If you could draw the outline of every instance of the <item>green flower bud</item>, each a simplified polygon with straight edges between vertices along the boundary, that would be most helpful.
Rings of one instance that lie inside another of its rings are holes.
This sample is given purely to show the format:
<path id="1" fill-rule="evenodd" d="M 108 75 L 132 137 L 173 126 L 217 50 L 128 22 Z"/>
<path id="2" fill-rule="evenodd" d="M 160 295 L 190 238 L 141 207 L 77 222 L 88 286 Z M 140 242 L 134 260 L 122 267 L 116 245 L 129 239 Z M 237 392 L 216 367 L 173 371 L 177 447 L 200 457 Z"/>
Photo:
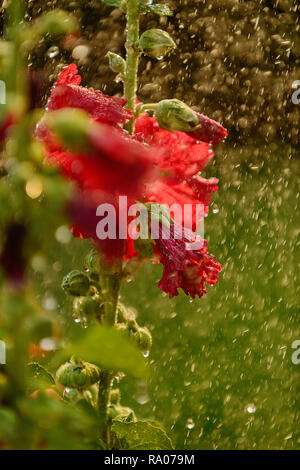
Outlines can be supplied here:
<path id="1" fill-rule="evenodd" d="M 85 260 L 85 265 L 88 271 L 92 276 L 97 276 L 98 279 L 98 277 L 101 269 L 100 264 L 99 253 L 96 252 L 98 251 L 92 250 L 86 255 Z"/>
<path id="2" fill-rule="evenodd" d="M 130 331 L 135 333 L 136 331 L 137 333 L 138 327 L 137 323 L 134 318 L 130 318 L 127 323 L 127 326 Z"/>
<path id="3" fill-rule="evenodd" d="M 125 305 L 120 302 L 118 302 L 117 310 L 118 316 L 118 322 L 121 323 L 126 323 L 130 320 L 135 320 L 136 316 L 134 309 L 125 306 Z"/>
<path id="4" fill-rule="evenodd" d="M 109 60 L 109 65 L 110 67 L 114 72 L 123 74 L 125 73 L 126 63 L 124 59 L 119 55 L 110 51 L 107 54 L 107 56 Z"/>
<path id="5" fill-rule="evenodd" d="M 172 49 L 176 47 L 175 43 L 168 33 L 162 30 L 158 29 L 151 29 L 144 32 L 141 36 L 139 42 L 140 49 L 144 54 L 153 58 L 157 58 L 158 59 L 163 58 L 165 54 L 169 52 Z"/>
<path id="6" fill-rule="evenodd" d="M 64 278 L 61 286 L 64 291 L 70 295 L 77 296 L 82 296 L 87 294 L 89 290 L 90 282 L 88 276 L 84 273 L 78 270 L 74 270 L 67 274 Z"/>
<path id="7" fill-rule="evenodd" d="M 75 359 L 71 359 L 71 361 L 64 364 L 59 368 L 56 374 L 57 381 L 62 385 L 68 388 L 76 389 L 80 390 L 87 389 L 100 380 L 100 369 L 96 365 L 86 362 L 82 360 L 78 361 Z"/>
<path id="8" fill-rule="evenodd" d="M 120 391 L 119 389 L 112 389 L 110 392 L 110 403 L 112 404 L 119 405 L 120 403 L 121 396 Z"/>
<path id="9" fill-rule="evenodd" d="M 149 352 L 152 346 L 152 337 L 150 332 L 147 328 L 143 327 L 145 328 L 139 328 L 137 332 L 136 332 L 134 336 L 138 346 L 142 351 L 143 352 Z"/>
<path id="10" fill-rule="evenodd" d="M 90 318 L 95 316 L 101 314 L 101 304 L 99 296 L 93 296 L 87 295 L 89 296 L 81 296 L 74 299 L 73 304 L 73 311 L 75 316 L 81 318 Z"/>
<path id="11" fill-rule="evenodd" d="M 156 107 L 154 115 L 157 120 L 160 127 L 167 130 L 172 131 L 177 131 L 192 132 L 199 123 L 199 119 L 196 112 L 191 109 L 191 108 L 181 101 L 177 99 L 167 99 L 159 102 Z"/>

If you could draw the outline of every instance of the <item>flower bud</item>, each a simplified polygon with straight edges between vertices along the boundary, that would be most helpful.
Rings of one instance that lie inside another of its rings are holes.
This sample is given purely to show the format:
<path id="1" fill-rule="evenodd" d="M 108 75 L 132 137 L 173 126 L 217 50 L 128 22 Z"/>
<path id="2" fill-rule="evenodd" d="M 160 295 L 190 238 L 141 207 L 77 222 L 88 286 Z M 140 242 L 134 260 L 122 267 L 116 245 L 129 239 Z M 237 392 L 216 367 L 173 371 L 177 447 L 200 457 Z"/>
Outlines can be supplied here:
<path id="1" fill-rule="evenodd" d="M 118 322 L 121 323 L 126 323 L 130 321 L 131 320 L 135 320 L 136 316 L 136 312 L 131 308 L 126 306 L 120 302 L 118 302 L 117 310 L 118 316 Z"/>
<path id="2" fill-rule="evenodd" d="M 75 296 L 83 296 L 87 294 L 90 286 L 90 282 L 88 276 L 84 273 L 78 270 L 74 270 L 67 274 L 64 278 L 61 286 L 64 291 L 70 295 Z"/>
<path id="3" fill-rule="evenodd" d="M 163 100 L 157 104 L 154 115 L 157 120 L 160 127 L 172 131 L 181 131 L 186 132 L 195 139 L 215 145 L 221 142 L 228 134 L 226 129 L 221 124 L 199 113 L 194 111 L 184 103 L 176 99 L 171 99 L 169 100 Z"/>
<path id="4" fill-rule="evenodd" d="M 191 108 L 181 101 L 177 99 L 167 99 L 159 102 L 155 110 L 155 118 L 157 119 L 158 123 L 161 128 L 166 129 L 170 131 L 178 131 L 191 132 L 198 125 L 199 121 L 196 112 L 191 109 Z"/>
<path id="5" fill-rule="evenodd" d="M 98 251 L 92 250 L 87 254 L 87 255 L 85 259 L 85 265 L 88 270 L 89 274 L 93 275 L 98 277 L 101 267 L 100 269 L 100 264 L 99 253 L 96 252 Z"/>
<path id="6" fill-rule="evenodd" d="M 151 29 L 144 32 L 141 36 L 139 42 L 140 49 L 144 54 L 153 58 L 159 59 L 164 57 L 164 55 L 172 49 L 176 47 L 175 43 L 168 33 L 162 30 L 158 29 Z"/>
<path id="7" fill-rule="evenodd" d="M 100 369 L 96 365 L 83 361 L 84 360 L 79 361 L 73 358 L 72 357 L 71 361 L 64 364 L 59 368 L 56 374 L 57 381 L 62 385 L 68 388 L 76 389 L 81 390 L 88 388 L 100 380 Z"/>
<path id="8" fill-rule="evenodd" d="M 110 51 L 107 54 L 107 56 L 109 60 L 109 65 L 113 72 L 124 74 L 125 73 L 126 63 L 124 59 L 119 55 Z"/>
<path id="9" fill-rule="evenodd" d="M 93 296 L 87 295 L 89 296 L 80 296 L 75 298 L 73 304 L 73 311 L 75 316 L 81 318 L 90 318 L 97 315 L 101 314 L 101 307 L 99 295 Z"/>
<path id="10" fill-rule="evenodd" d="M 146 352 L 150 350 L 152 346 L 152 337 L 149 330 L 148 329 L 144 327 L 145 328 L 139 328 L 137 332 L 136 332 L 134 336 L 137 342 L 138 347 L 144 352 Z"/>

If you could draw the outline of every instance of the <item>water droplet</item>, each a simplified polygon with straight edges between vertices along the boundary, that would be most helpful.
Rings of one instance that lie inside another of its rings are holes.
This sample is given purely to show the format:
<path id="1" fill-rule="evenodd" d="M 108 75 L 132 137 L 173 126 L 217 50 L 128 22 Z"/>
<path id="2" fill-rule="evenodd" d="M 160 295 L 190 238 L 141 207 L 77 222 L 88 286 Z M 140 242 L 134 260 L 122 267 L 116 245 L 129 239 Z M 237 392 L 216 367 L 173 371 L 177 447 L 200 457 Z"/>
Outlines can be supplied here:
<path id="1" fill-rule="evenodd" d="M 256 405 L 255 407 L 254 403 L 249 403 L 251 404 L 248 404 L 246 408 L 247 410 L 247 412 L 251 413 L 255 413 L 256 411 Z"/>
<path id="2" fill-rule="evenodd" d="M 72 52 L 72 57 L 80 62 L 85 62 L 90 51 L 90 48 L 86 45 L 79 45 L 75 47 L 74 48 Z"/>
<path id="3" fill-rule="evenodd" d="M 55 237 L 57 241 L 63 244 L 67 244 L 71 241 L 72 237 L 72 235 L 70 230 L 67 225 L 63 225 L 59 227 L 58 227 L 55 233 Z"/>
<path id="4" fill-rule="evenodd" d="M 51 57 L 51 59 L 56 57 L 59 53 L 59 48 L 57 46 L 53 46 L 49 48 L 46 54 L 50 59 Z"/>
<path id="5" fill-rule="evenodd" d="M 52 351 L 56 349 L 56 343 L 55 339 L 50 337 L 45 337 L 47 338 L 43 338 L 40 342 L 40 346 L 42 350 L 47 351 Z"/>
<path id="6" fill-rule="evenodd" d="M 145 358 L 149 357 L 150 353 L 150 351 L 145 351 L 144 353 L 143 351 L 143 355 Z"/>
<path id="7" fill-rule="evenodd" d="M 186 428 L 190 430 L 194 428 L 195 426 L 195 424 L 192 418 L 189 418 L 186 423 Z"/>
<path id="8" fill-rule="evenodd" d="M 218 214 L 219 213 L 219 209 L 218 208 L 214 208 L 213 211 L 214 214 Z"/>
<path id="9" fill-rule="evenodd" d="M 49 310 L 55 310 L 57 306 L 56 298 L 48 296 L 50 297 L 45 297 L 42 304 L 44 309 Z"/>

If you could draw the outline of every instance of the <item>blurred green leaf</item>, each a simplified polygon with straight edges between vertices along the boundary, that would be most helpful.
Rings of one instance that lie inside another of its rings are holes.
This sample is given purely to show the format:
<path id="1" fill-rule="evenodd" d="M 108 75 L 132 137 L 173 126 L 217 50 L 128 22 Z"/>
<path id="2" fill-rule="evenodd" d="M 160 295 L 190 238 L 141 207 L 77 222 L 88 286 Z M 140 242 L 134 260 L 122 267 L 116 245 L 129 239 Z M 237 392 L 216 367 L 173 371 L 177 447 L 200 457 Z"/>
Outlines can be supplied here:
<path id="1" fill-rule="evenodd" d="M 122 449 L 127 450 L 169 450 L 173 449 L 171 441 L 162 427 L 157 422 L 143 421 L 142 420 L 137 422 L 125 422 L 115 421 L 112 426 L 112 430 L 117 436 L 121 444 Z"/>
<path id="2" fill-rule="evenodd" d="M 66 355 L 80 357 L 87 361 L 95 364 L 102 368 L 115 371 L 122 371 L 134 377 L 139 378 L 147 376 L 147 370 L 144 359 L 140 351 L 126 338 L 117 330 L 109 327 L 96 325 L 90 329 L 84 331 L 84 336 L 80 338 L 71 345 L 66 348 Z"/>
<path id="3" fill-rule="evenodd" d="M 104 3 L 109 6 L 114 7 L 120 7 L 122 2 L 122 0 L 103 0 Z"/>
<path id="4" fill-rule="evenodd" d="M 33 26 L 29 29 L 28 33 L 31 38 L 35 38 L 44 34 L 56 35 L 60 35 L 64 34 L 71 33 L 78 30 L 79 26 L 76 18 L 69 14 L 61 10 L 53 10 L 42 15 L 36 20 Z"/>
<path id="5" fill-rule="evenodd" d="M 15 413 L 11 410 L 7 408 L 1 407 L 0 410 L 0 438 L 2 439 L 6 439 L 14 435 L 16 429 L 17 419 Z"/>
<path id="6" fill-rule="evenodd" d="M 35 362 L 28 364 L 28 381 L 27 385 L 28 389 L 28 393 L 32 393 L 33 391 L 47 388 L 55 386 L 55 381 L 51 374 L 42 366 L 38 363 Z"/>

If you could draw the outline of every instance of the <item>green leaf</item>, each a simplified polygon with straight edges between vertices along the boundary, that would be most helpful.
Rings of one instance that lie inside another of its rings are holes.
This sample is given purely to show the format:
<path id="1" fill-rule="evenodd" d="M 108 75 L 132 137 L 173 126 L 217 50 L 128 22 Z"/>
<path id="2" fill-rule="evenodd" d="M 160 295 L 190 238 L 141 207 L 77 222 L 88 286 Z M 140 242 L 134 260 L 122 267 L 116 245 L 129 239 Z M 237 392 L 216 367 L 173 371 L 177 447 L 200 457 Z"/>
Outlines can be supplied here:
<path id="1" fill-rule="evenodd" d="M 16 430 L 17 422 L 17 417 L 15 413 L 11 410 L 7 408 L 1 407 L 0 408 L 0 438 L 2 439 L 6 439 L 6 440 L 14 435 Z"/>
<path id="2" fill-rule="evenodd" d="M 107 5 L 113 7 L 120 7 L 122 2 L 122 0 L 101 0 Z"/>
<path id="3" fill-rule="evenodd" d="M 31 393 L 36 390 L 41 389 L 52 387 L 55 383 L 55 381 L 51 374 L 42 366 L 38 363 L 34 362 L 28 364 L 28 392 Z"/>
<path id="4" fill-rule="evenodd" d="M 131 341 L 123 336 L 120 332 L 115 329 L 104 326 L 96 325 L 84 331 L 84 335 L 79 338 L 66 348 L 66 353 L 70 356 L 82 357 L 87 361 L 95 364 L 102 368 L 115 371 L 122 371 L 136 378 L 141 378 L 148 375 L 146 365 L 143 357 L 141 353 Z"/>
<path id="5" fill-rule="evenodd" d="M 148 12 L 156 14 L 160 16 L 171 16 L 174 14 L 173 13 L 167 5 L 157 4 L 151 5 L 153 4 L 145 4 L 141 3 L 140 6 L 140 10 L 143 12 Z"/>
<path id="6" fill-rule="evenodd" d="M 122 450 L 172 450 L 173 447 L 171 441 L 164 430 L 159 423 L 148 421 L 141 421 L 135 422 L 125 422 L 115 421 L 112 425 L 112 430 L 118 438 L 121 444 Z"/>

